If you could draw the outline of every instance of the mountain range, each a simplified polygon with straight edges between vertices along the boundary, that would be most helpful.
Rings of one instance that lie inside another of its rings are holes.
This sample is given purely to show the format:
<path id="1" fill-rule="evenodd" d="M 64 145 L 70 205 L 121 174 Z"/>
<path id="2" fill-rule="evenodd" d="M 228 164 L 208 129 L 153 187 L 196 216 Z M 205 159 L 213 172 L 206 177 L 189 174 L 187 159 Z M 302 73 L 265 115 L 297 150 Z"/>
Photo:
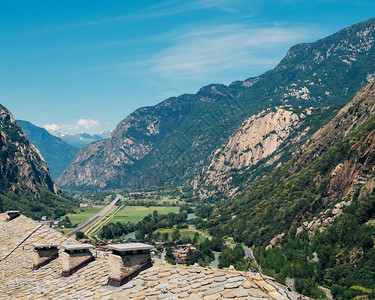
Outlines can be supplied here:
<path id="1" fill-rule="evenodd" d="M 21 120 L 17 120 L 17 122 L 29 140 L 39 150 L 46 162 L 49 168 L 50 174 L 52 179 L 58 178 L 74 157 L 79 150 L 79 149 L 67 143 L 61 139 L 55 136 L 50 134 L 46 129 L 36 126 L 30 122 Z"/>
<path id="2" fill-rule="evenodd" d="M 285 283 L 286 277 L 294 277 L 298 283 L 298 290 L 319 299 L 318 285 L 328 286 L 336 299 L 351 299 L 364 291 L 362 287 L 375 290 L 375 282 L 370 279 L 375 266 L 375 229 L 373 225 L 375 214 L 375 81 L 363 89 L 327 124 L 316 132 L 292 159 L 251 185 L 243 194 L 222 204 L 202 226 L 212 234 L 233 237 L 236 242 L 242 242 L 253 247 L 265 273 Z"/>
<path id="3" fill-rule="evenodd" d="M 338 111 L 337 106 L 303 108 L 299 106 L 284 105 L 265 110 L 245 120 L 224 144 L 211 154 L 207 163 L 191 183 L 195 194 L 200 200 L 231 198 L 235 197 L 245 190 L 252 183 L 291 158 L 311 136 L 319 128 Z"/>
<path id="4" fill-rule="evenodd" d="M 58 179 L 59 184 L 68 188 L 86 188 L 101 189 L 128 187 L 146 187 L 152 185 L 184 185 L 189 191 L 190 200 L 199 206 L 203 203 L 213 202 L 206 219 L 196 218 L 195 225 L 199 230 L 205 230 L 216 238 L 225 238 L 252 248 L 264 274 L 272 276 L 279 282 L 292 285 L 297 291 L 315 298 L 323 298 L 325 288 L 329 288 L 335 299 L 375 298 L 375 48 L 375 18 L 342 30 L 317 42 L 293 46 L 276 68 L 254 78 L 234 82 L 228 86 L 215 84 L 204 87 L 196 94 L 170 98 L 154 106 L 140 108 L 123 120 L 108 138 L 89 144 L 79 151 Z M 0 104 L 0 212 L 10 209 L 17 209 L 37 219 L 44 215 L 60 216 L 71 210 L 72 203 L 52 181 L 46 163 L 36 147 L 49 151 L 64 144 L 27 122 L 19 121 L 32 142 L 30 142 L 8 110 Z"/>
<path id="5" fill-rule="evenodd" d="M 212 162 L 212 155 L 218 148 L 223 147 L 234 132 L 250 118 L 257 114 L 263 115 L 267 109 L 290 105 L 292 110 L 300 107 L 301 113 L 312 106 L 312 115 L 305 119 L 307 124 L 316 111 L 314 124 L 323 124 L 333 117 L 336 105 L 341 106 L 345 104 L 363 87 L 375 77 L 374 54 L 374 35 L 375 19 L 370 19 L 342 30 L 330 36 L 313 43 L 301 44 L 292 47 L 282 61 L 273 69 L 260 76 L 234 82 L 228 86 L 217 84 L 213 84 L 202 88 L 194 95 L 188 94 L 170 98 L 154 106 L 140 108 L 123 120 L 109 138 L 89 145 L 80 151 L 57 181 L 61 186 L 82 188 L 89 187 L 100 188 L 123 187 L 127 186 L 142 187 L 152 185 L 181 185 L 187 182 L 203 191 L 212 188 L 212 183 L 206 180 L 205 171 Z M 254 173 L 254 167 L 259 174 L 267 173 L 265 168 L 270 165 L 276 166 L 281 162 L 273 156 L 273 162 L 264 163 L 282 144 L 278 142 L 273 153 L 264 153 L 256 158 L 262 163 L 258 167 L 246 164 L 238 165 Z M 320 126 L 301 126 L 289 131 L 288 135 L 308 139 Z M 288 157 L 299 148 L 292 147 L 279 157 Z M 206 198 L 207 192 L 200 193 L 195 193 Z M 293 144 L 292 140 L 283 142 Z M 246 170 L 239 171 L 247 174 Z M 323 110 L 328 112 L 322 115 Z"/>
<path id="6" fill-rule="evenodd" d="M 83 133 L 71 134 L 64 133 L 64 134 L 57 132 L 53 132 L 52 134 L 60 138 L 68 144 L 76 148 L 81 149 L 85 147 L 87 145 L 91 143 L 99 141 L 105 139 L 109 137 L 111 133 L 110 131 L 105 131 L 100 133 L 96 134 Z"/>

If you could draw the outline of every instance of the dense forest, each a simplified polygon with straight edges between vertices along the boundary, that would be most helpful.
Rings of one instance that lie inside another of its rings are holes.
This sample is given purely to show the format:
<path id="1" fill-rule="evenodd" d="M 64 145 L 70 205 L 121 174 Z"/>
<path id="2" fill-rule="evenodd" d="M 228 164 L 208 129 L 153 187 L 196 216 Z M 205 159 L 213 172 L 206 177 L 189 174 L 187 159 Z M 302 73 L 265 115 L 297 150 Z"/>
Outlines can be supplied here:
<path id="1" fill-rule="evenodd" d="M 33 192 L 25 190 L 21 190 L 17 193 L 5 189 L 0 189 L 0 213 L 8 210 L 12 210 L 16 209 L 21 211 L 24 215 L 32 217 L 35 219 L 41 219 L 43 215 L 51 219 L 56 219 L 69 213 L 73 212 L 74 206 L 73 201 L 74 200 L 64 194 L 58 195 L 52 193 L 43 186 L 37 185 L 38 195 Z M 33 198 L 33 202 L 29 200 Z"/>
<path id="2" fill-rule="evenodd" d="M 136 224 L 116 222 L 117 223 L 110 223 L 103 226 L 99 234 L 102 237 L 107 239 L 120 238 L 121 236 L 133 231 L 136 231 L 136 237 L 140 239 L 144 240 L 151 237 L 156 230 L 162 228 L 171 228 L 175 225 L 180 224 L 186 221 L 187 214 L 185 210 L 183 210 L 177 214 L 176 213 L 160 214 L 156 211 L 151 214 L 147 215 L 144 219 Z"/>
<path id="3" fill-rule="evenodd" d="M 299 292 L 316 297 L 322 295 L 317 285 L 323 285 L 331 288 L 334 295 L 341 299 L 349 299 L 354 295 L 372 294 L 375 286 L 374 265 L 374 245 L 375 229 L 371 221 L 375 216 L 374 191 L 361 195 L 360 186 L 354 194 L 344 195 L 341 189 L 332 191 L 331 173 L 339 164 L 353 166 L 353 168 L 363 168 L 368 179 L 374 178 L 374 173 L 368 173 L 366 166 L 371 170 L 374 156 L 375 116 L 350 134 L 336 142 L 329 151 L 298 172 L 293 174 L 293 159 L 253 185 L 241 196 L 234 200 L 229 201 L 220 208 L 213 211 L 208 221 L 201 223 L 210 233 L 223 236 L 232 236 L 236 242 L 243 242 L 249 246 L 253 246 L 265 273 L 269 274 L 284 282 L 286 277 L 296 278 L 295 287 Z M 303 228 L 302 223 L 318 219 L 323 215 L 328 218 L 339 201 L 352 204 L 343 208 L 343 215 L 335 217 L 333 225 L 324 231 L 317 230 L 308 234 L 305 229 L 297 234 L 297 228 Z M 273 238 L 283 233 L 278 246 L 267 251 L 265 248 Z"/>
<path id="4" fill-rule="evenodd" d="M 291 230 L 282 242 L 282 246 L 267 250 L 263 247 L 256 247 L 255 254 L 265 273 L 276 278 L 280 281 L 285 283 L 285 277 L 292 277 L 296 279 L 296 287 L 299 292 L 310 295 L 317 299 L 322 294 L 317 285 L 329 286 L 334 297 L 338 299 L 351 299 L 358 295 L 369 294 L 374 298 L 375 294 L 375 250 L 374 246 L 375 228 L 373 222 L 367 222 L 375 217 L 375 189 L 370 195 L 354 200 L 351 206 L 346 208 L 343 215 L 339 217 L 335 223 L 322 233 L 318 231 L 310 241 L 306 230 L 296 237 L 296 230 Z"/>

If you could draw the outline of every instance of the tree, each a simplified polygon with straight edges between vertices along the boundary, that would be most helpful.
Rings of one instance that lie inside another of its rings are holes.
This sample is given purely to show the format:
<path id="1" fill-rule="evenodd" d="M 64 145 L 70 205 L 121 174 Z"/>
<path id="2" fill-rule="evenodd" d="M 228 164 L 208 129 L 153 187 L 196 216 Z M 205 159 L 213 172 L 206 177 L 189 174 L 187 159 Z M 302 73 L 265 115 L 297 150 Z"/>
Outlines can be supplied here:
<path id="1" fill-rule="evenodd" d="M 172 234 L 172 241 L 174 242 L 178 240 L 181 236 L 179 229 L 175 229 Z"/>
<path id="2" fill-rule="evenodd" d="M 224 245 L 224 241 L 222 237 L 213 237 L 211 244 L 211 248 L 212 250 L 217 252 L 221 252 L 222 249 Z"/>
<path id="3" fill-rule="evenodd" d="M 165 241 L 169 241 L 169 236 L 168 232 L 164 232 L 162 235 L 162 240 Z"/>
<path id="4" fill-rule="evenodd" d="M 245 256 L 245 254 L 241 244 L 236 244 L 235 248 L 233 249 L 232 249 L 228 247 L 224 247 L 223 251 L 220 254 L 218 259 L 219 261 L 219 268 L 223 268 L 228 267 L 232 265 L 238 270 L 246 270 L 249 268 L 249 264 Z"/>
<path id="5" fill-rule="evenodd" d="M 83 239 L 88 237 L 81 231 L 78 231 L 76 234 L 76 240 L 78 240 Z"/>
<path id="6" fill-rule="evenodd" d="M 68 228 L 72 228 L 72 224 L 69 217 L 68 216 L 64 216 L 66 217 L 61 221 L 59 225 L 62 227 Z"/>
<path id="7" fill-rule="evenodd" d="M 160 240 L 161 234 L 159 231 L 155 232 L 153 235 L 153 239 L 156 240 Z"/>
<path id="8" fill-rule="evenodd" d="M 228 247 L 225 247 L 218 257 L 219 263 L 218 267 L 221 268 L 229 267 L 234 260 L 233 251 L 233 250 Z"/>
<path id="9" fill-rule="evenodd" d="M 213 210 L 213 206 L 204 204 L 195 209 L 195 214 L 198 216 L 202 218 L 206 218 L 211 214 Z"/>
<path id="10" fill-rule="evenodd" d="M 196 244 L 198 240 L 199 233 L 195 232 L 194 235 L 193 240 L 193 244 Z"/>
<path id="11" fill-rule="evenodd" d="M 167 262 L 174 265 L 175 263 L 176 265 L 175 260 L 175 259 L 173 255 L 173 251 L 172 248 L 168 247 L 166 249 L 166 255 L 165 257 Z"/>

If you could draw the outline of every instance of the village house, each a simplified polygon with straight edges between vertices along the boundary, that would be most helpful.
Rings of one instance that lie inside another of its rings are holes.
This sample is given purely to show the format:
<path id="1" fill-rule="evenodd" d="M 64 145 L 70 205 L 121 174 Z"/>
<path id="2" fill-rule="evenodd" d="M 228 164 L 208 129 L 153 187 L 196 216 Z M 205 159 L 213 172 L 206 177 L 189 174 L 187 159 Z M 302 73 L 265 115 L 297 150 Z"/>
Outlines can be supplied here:
<path id="1" fill-rule="evenodd" d="M 189 250 L 194 251 L 196 250 L 196 247 L 194 245 L 190 244 L 185 244 L 187 245 L 178 245 L 176 250 L 173 253 L 174 258 L 175 256 L 175 262 L 178 264 L 185 264 L 186 262 Z"/>
<path id="2" fill-rule="evenodd" d="M 287 299 L 280 288 L 273 282 L 257 274 L 250 272 L 239 272 L 231 268 L 222 270 L 212 267 L 186 266 L 180 265 L 174 266 L 166 263 L 154 264 L 149 252 L 154 246 L 139 243 L 129 244 L 112 244 L 104 251 L 99 251 L 91 244 L 80 244 L 75 240 L 56 231 L 17 212 L 0 213 L 0 294 L 3 299 L 101 299 L 217 299 L 226 298 L 249 299 Z"/>

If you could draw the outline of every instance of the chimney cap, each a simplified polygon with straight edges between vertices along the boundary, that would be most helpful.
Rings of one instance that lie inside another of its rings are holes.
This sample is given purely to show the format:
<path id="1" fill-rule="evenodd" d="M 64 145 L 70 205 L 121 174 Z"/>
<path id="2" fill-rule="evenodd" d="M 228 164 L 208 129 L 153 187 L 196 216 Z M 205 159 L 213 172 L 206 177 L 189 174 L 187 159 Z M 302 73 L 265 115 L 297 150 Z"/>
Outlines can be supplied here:
<path id="1" fill-rule="evenodd" d="M 61 245 L 58 244 L 44 243 L 35 243 L 31 245 L 36 249 L 49 248 L 56 248 Z"/>
<path id="2" fill-rule="evenodd" d="M 10 211 L 6 211 L 7 215 L 7 220 L 10 221 L 18 217 L 19 215 L 20 217 L 20 211 L 14 210 Z"/>
<path id="3" fill-rule="evenodd" d="M 93 249 L 96 247 L 90 244 L 74 244 L 72 245 L 61 245 L 62 248 L 69 251 L 74 250 L 84 250 Z"/>
<path id="4" fill-rule="evenodd" d="M 145 244 L 141 243 L 129 243 L 127 244 L 112 244 L 107 246 L 107 248 L 121 252 L 137 250 L 149 250 L 155 247 L 152 245 Z"/>

